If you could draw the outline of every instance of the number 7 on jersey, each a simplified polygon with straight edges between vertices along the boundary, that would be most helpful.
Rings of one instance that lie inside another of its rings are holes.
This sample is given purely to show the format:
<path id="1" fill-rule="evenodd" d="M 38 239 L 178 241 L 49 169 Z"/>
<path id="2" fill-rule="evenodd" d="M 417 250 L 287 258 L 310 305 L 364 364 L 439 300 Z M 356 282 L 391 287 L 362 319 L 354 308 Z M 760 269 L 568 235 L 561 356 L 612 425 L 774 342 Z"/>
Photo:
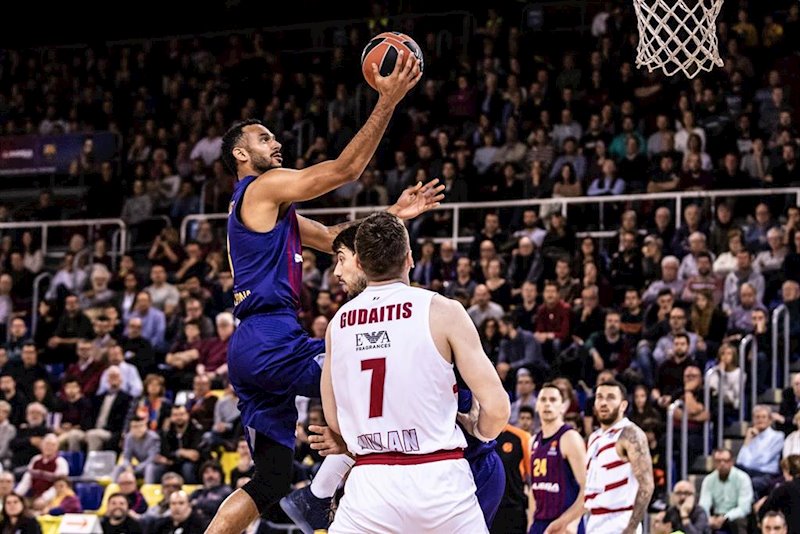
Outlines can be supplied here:
<path id="1" fill-rule="evenodd" d="M 384 388 L 386 368 L 386 358 L 376 358 L 361 360 L 361 371 L 372 371 L 370 390 L 370 397 L 369 418 L 381 417 L 383 412 Z"/>

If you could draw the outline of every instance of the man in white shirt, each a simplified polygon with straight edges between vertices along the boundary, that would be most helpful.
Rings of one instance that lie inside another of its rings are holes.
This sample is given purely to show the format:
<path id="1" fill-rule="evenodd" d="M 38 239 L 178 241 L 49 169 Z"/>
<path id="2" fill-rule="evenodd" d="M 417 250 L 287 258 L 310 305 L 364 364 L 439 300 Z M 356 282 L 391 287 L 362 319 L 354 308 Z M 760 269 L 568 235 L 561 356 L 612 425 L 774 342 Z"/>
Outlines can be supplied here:
<path id="1" fill-rule="evenodd" d="M 222 138 L 219 134 L 215 125 L 210 125 L 207 131 L 207 136 L 199 140 L 193 148 L 190 154 L 190 159 L 201 159 L 208 168 L 214 163 L 214 161 L 220 158 L 222 153 Z"/>

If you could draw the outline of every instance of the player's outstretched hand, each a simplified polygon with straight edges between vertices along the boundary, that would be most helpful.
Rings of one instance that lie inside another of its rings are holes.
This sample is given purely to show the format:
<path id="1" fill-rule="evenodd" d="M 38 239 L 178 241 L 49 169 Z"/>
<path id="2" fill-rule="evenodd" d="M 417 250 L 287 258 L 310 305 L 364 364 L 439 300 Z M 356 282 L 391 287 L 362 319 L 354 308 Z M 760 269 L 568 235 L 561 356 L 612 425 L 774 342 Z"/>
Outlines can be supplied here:
<path id="1" fill-rule="evenodd" d="M 439 206 L 444 197 L 443 192 L 445 188 L 445 184 L 439 184 L 438 178 L 425 183 L 419 182 L 415 185 L 405 189 L 394 205 L 390 207 L 388 211 L 403 220 L 414 218 L 423 213 Z"/>
<path id="2" fill-rule="evenodd" d="M 309 435 L 309 442 L 312 449 L 319 451 L 320 455 L 324 457 L 330 455 L 343 454 L 347 453 L 347 447 L 341 436 L 326 426 L 309 425 L 309 430 L 312 434 Z"/>
<path id="3" fill-rule="evenodd" d="M 372 68 L 374 76 L 376 88 L 380 96 L 386 99 L 393 105 L 397 105 L 407 93 L 410 90 L 417 84 L 421 77 L 421 73 L 419 60 L 414 56 L 409 54 L 410 57 L 405 57 L 404 51 L 400 50 L 397 57 L 393 71 L 387 76 L 381 76 L 379 70 L 377 63 L 372 63 Z"/>

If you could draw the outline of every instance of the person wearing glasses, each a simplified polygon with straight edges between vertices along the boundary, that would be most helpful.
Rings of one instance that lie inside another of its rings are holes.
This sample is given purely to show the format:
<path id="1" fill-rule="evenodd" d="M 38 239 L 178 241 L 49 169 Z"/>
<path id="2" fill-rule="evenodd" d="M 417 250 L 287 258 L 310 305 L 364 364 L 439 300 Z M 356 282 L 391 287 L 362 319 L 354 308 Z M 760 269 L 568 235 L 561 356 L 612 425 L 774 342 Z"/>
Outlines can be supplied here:
<path id="1" fill-rule="evenodd" d="M 681 480 L 676 483 L 670 496 L 670 505 L 665 512 L 661 521 L 666 525 L 671 525 L 671 531 L 682 531 L 686 534 L 701 534 L 708 531 L 708 516 L 705 510 L 697 504 L 694 484 L 685 480 Z"/>

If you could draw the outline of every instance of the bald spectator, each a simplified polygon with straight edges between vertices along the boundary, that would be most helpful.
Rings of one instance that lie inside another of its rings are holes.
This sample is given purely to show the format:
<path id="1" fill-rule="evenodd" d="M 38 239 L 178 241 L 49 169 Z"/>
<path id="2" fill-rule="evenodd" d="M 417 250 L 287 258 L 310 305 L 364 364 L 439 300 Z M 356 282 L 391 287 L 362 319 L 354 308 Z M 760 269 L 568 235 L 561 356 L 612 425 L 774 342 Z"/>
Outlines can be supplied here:
<path id="1" fill-rule="evenodd" d="M 491 301 L 491 294 L 488 288 L 484 283 L 476 286 L 472 300 L 472 305 L 467 311 L 474 324 L 479 327 L 485 320 L 490 318 L 498 320 L 504 315 L 503 308 L 498 304 Z"/>
<path id="2" fill-rule="evenodd" d="M 41 498 L 48 502 L 56 495 L 52 484 L 56 478 L 69 476 L 69 468 L 67 461 L 58 454 L 58 439 L 55 434 L 47 434 L 41 438 L 41 453 L 34 456 L 30 461 L 27 469 L 15 489 L 17 494 L 34 498 Z"/>
<path id="3" fill-rule="evenodd" d="M 739 295 L 739 304 L 733 307 L 730 313 L 728 324 L 728 330 L 743 333 L 749 333 L 753 332 L 754 325 L 752 319 L 752 312 L 755 310 L 761 310 L 766 312 L 766 308 L 756 299 L 756 291 L 754 287 L 748 283 L 741 284 Z"/>
<path id="4" fill-rule="evenodd" d="M 529 237 L 524 236 L 519 239 L 517 253 L 511 259 L 508 270 L 508 276 L 514 288 L 520 287 L 523 282 L 528 281 L 536 283 L 541 278 L 544 267 L 544 259 L 541 253 Z"/>

